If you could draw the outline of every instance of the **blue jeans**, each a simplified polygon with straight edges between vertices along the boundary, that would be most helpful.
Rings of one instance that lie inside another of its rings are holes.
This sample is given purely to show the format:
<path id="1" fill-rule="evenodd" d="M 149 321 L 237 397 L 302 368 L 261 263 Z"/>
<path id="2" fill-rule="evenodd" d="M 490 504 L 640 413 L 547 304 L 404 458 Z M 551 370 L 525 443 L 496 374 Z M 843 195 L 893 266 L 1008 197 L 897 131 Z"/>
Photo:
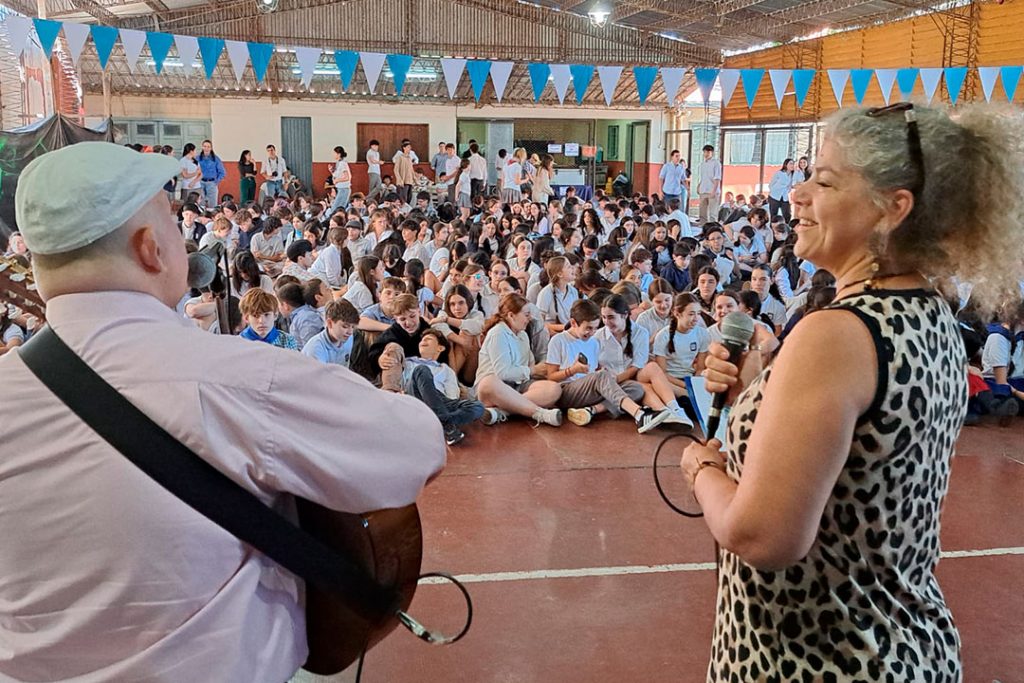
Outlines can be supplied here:
<path id="1" fill-rule="evenodd" d="M 211 181 L 201 181 L 202 195 L 206 208 L 212 208 L 217 206 L 219 198 L 218 193 L 218 183 Z"/>
<path id="2" fill-rule="evenodd" d="M 445 426 L 451 425 L 458 426 L 472 422 L 480 418 L 484 412 L 484 407 L 481 402 L 473 400 L 450 399 L 436 388 L 433 376 L 428 368 L 421 366 L 415 368 L 411 377 L 411 394 L 427 405 Z"/>
<path id="3" fill-rule="evenodd" d="M 336 188 L 336 196 L 328 212 L 328 216 L 330 216 L 340 209 L 344 209 L 348 206 L 351 193 L 351 188 Z"/>
<path id="4" fill-rule="evenodd" d="M 264 194 L 266 197 L 275 198 L 283 193 L 283 180 L 268 180 L 263 183 L 264 189 Z"/>

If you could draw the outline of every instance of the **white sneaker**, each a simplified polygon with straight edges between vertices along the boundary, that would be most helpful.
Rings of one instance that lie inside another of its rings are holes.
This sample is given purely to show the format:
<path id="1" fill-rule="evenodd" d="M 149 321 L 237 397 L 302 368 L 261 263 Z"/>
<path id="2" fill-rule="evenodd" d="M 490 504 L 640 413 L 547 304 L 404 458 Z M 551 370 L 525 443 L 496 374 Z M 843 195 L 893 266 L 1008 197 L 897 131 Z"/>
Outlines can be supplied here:
<path id="1" fill-rule="evenodd" d="M 557 409 L 540 409 L 534 413 L 533 418 L 536 422 L 536 426 L 543 424 L 558 427 L 562 425 L 563 419 L 562 412 Z"/>
<path id="2" fill-rule="evenodd" d="M 481 420 L 482 423 L 489 426 L 502 422 L 506 422 L 509 416 L 507 412 L 498 408 L 486 408 Z"/>
<path id="3" fill-rule="evenodd" d="M 681 425 L 688 428 L 693 428 L 693 423 L 683 410 L 674 411 L 668 408 L 670 415 L 664 420 L 664 424 L 674 424 Z"/>
<path id="4" fill-rule="evenodd" d="M 644 407 L 635 417 L 638 433 L 643 434 L 667 420 L 672 413 L 669 409 L 664 409 L 656 413 L 650 408 Z"/>

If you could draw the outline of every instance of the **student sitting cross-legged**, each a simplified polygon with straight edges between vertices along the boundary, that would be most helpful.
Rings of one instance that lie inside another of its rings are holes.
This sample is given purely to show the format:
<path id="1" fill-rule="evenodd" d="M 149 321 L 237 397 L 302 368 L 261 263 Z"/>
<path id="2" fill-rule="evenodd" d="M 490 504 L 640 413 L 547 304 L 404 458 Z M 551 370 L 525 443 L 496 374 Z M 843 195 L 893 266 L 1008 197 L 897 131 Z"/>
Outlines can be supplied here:
<path id="1" fill-rule="evenodd" d="M 410 294 L 403 294 L 395 298 L 392 307 L 396 322 L 386 329 L 368 349 L 368 359 L 374 373 L 380 372 L 381 385 L 383 389 L 396 392 L 401 390 L 401 377 L 403 364 L 406 358 L 419 356 L 419 343 L 424 331 L 430 328 L 429 324 L 420 316 L 419 303 L 416 297 Z"/>
<path id="2" fill-rule="evenodd" d="M 616 418 L 624 412 L 634 417 L 639 433 L 645 433 L 670 417 L 671 412 L 667 410 L 656 412 L 637 403 L 644 397 L 644 388 L 637 382 L 628 379 L 620 384 L 612 372 L 599 366 L 600 346 L 594 335 L 600 324 L 600 308 L 594 301 L 581 300 L 574 303 L 570 310 L 570 328 L 552 337 L 548 345 L 547 379 L 561 383 L 562 391 L 557 406 L 567 409 L 567 419 L 580 426 L 588 424 L 595 415 L 606 412 Z"/>
<path id="3" fill-rule="evenodd" d="M 348 368 L 353 346 L 353 333 L 359 321 L 359 313 L 351 303 L 343 299 L 330 301 L 325 308 L 325 328 L 310 339 L 302 348 L 302 353 L 325 364 L 337 364 Z"/>
<path id="4" fill-rule="evenodd" d="M 481 418 L 486 410 L 480 401 L 460 399 L 460 387 L 454 370 L 441 360 L 449 349 L 449 345 L 443 334 L 435 329 L 426 329 L 421 335 L 418 346 L 419 357 L 406 357 L 401 366 L 401 387 L 405 394 L 414 396 L 430 407 L 442 424 L 447 444 L 453 445 L 463 440 L 465 436 L 460 427 Z"/>
<path id="5" fill-rule="evenodd" d="M 255 288 L 247 291 L 239 303 L 239 308 L 247 325 L 240 335 L 243 338 L 268 343 L 278 347 L 295 350 L 299 348 L 294 337 L 273 327 L 278 315 L 279 306 L 276 298 L 261 289 Z"/>
<path id="6" fill-rule="evenodd" d="M 538 423 L 560 426 L 562 422 L 562 412 L 554 407 L 561 393 L 560 384 L 542 379 L 547 371 L 541 364 L 534 365 L 529 336 L 525 333 L 531 318 L 527 300 L 519 294 L 509 294 L 502 297 L 497 312 L 485 323 L 474 389 L 476 396 L 488 407 L 482 421 L 489 426 L 507 420 L 510 413 L 532 418 Z"/>

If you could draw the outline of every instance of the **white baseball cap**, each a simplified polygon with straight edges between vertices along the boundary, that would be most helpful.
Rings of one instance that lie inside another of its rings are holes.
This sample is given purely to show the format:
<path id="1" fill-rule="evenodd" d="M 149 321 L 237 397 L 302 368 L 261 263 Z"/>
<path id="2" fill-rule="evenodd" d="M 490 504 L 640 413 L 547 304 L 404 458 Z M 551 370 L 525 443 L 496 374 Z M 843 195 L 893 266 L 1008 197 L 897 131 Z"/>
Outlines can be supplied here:
<path id="1" fill-rule="evenodd" d="M 127 147 L 108 142 L 81 142 L 41 155 L 28 164 L 19 177 L 15 198 L 15 210 L 18 227 L 30 252 L 45 255 L 65 253 L 88 245 L 119 228 L 156 195 L 179 170 L 179 163 L 171 156 L 154 153 L 141 153 Z"/>

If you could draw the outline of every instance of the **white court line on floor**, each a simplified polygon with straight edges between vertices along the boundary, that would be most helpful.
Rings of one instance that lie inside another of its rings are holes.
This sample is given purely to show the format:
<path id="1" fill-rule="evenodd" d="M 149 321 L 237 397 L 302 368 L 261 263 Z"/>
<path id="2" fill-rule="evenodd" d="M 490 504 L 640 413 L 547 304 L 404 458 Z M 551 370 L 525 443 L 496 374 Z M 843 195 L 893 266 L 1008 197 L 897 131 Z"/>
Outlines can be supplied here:
<path id="1" fill-rule="evenodd" d="M 556 579 L 561 578 L 578 578 L 665 573 L 712 571 L 715 567 L 714 563 L 693 563 L 599 567 L 568 569 L 552 569 L 457 575 L 456 578 L 463 583 L 481 583 Z M 1007 547 L 1003 548 L 945 551 L 941 555 L 942 559 L 953 559 L 997 556 L 1024 555 L 1024 547 Z M 447 583 L 445 579 L 430 577 L 420 581 L 421 585 Z"/>

